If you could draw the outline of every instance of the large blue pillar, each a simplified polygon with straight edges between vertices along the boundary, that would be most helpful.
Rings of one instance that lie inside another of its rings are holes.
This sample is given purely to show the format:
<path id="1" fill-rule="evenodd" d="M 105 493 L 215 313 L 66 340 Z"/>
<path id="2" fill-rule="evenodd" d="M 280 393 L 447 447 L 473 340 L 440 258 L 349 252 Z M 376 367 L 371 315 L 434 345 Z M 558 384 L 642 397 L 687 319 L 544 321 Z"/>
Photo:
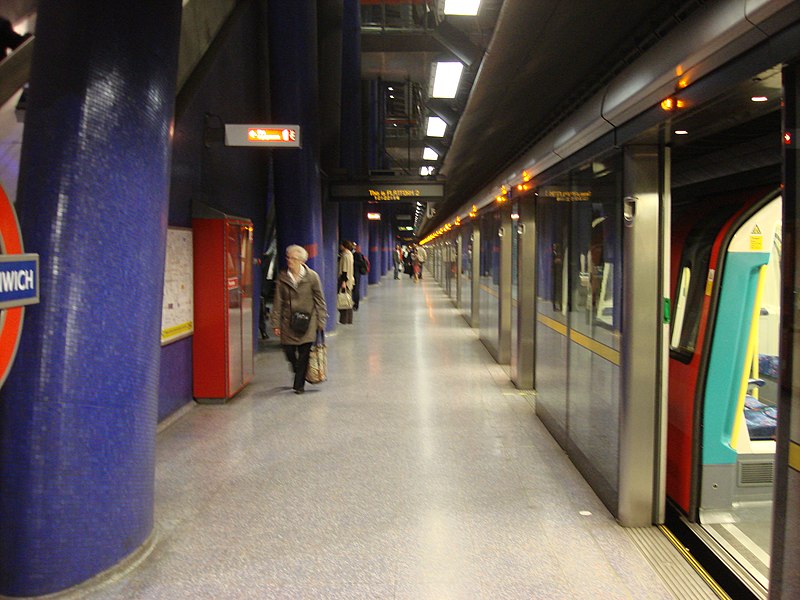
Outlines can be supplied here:
<path id="1" fill-rule="evenodd" d="M 320 175 L 320 139 L 318 87 L 317 19 L 316 0 L 293 0 L 269 3 L 270 77 L 272 122 L 301 125 L 302 149 L 274 151 L 274 181 L 280 264 L 285 269 L 285 246 L 298 243 L 309 251 L 309 265 L 327 280 L 323 253 L 321 180 Z"/>
<path id="2" fill-rule="evenodd" d="M 338 291 L 337 285 L 339 234 L 339 206 L 336 202 L 326 201 L 323 205 L 323 244 L 320 254 L 325 267 L 324 273 L 320 273 L 323 283 L 323 289 L 330 317 L 327 323 L 327 327 L 330 331 L 335 328 L 337 323 L 336 312 L 336 298 Z"/>
<path id="3" fill-rule="evenodd" d="M 382 226 L 381 221 L 373 221 L 369 223 L 369 259 L 372 264 L 376 265 L 376 268 L 372 269 L 369 275 L 369 284 L 376 284 L 380 279 L 382 274 L 380 266 L 382 239 Z"/>
<path id="4" fill-rule="evenodd" d="M 342 74 L 341 131 L 340 135 L 341 145 L 341 167 L 347 170 L 350 175 L 366 171 L 364 163 L 362 148 L 361 55 L 360 32 L 360 0 L 344 0 L 342 21 L 343 25 L 342 46 Z"/>
<path id="5" fill-rule="evenodd" d="M 170 165 L 170 134 L 175 96 L 181 0 L 145 0 L 134 3 L 42 0 L 38 7 L 37 30 L 21 159 L 17 209 L 27 252 L 40 253 L 40 303 L 27 308 L 17 359 L 0 397 L 0 594 L 19 596 L 43 595 L 73 586 L 114 565 L 147 541 L 153 527 L 153 499 L 162 296 Z"/>
<path id="6" fill-rule="evenodd" d="M 342 202 L 340 205 L 339 217 L 340 221 L 340 236 L 342 240 L 359 241 L 362 236 L 361 226 L 362 214 L 362 206 L 360 202 Z"/>

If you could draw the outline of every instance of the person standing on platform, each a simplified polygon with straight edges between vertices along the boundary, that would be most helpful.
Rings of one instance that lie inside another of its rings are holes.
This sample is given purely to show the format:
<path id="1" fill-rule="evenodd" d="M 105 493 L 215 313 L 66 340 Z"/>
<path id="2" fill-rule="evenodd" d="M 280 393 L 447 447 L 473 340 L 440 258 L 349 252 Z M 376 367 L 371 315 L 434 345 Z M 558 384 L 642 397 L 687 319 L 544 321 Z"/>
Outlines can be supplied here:
<path id="1" fill-rule="evenodd" d="M 405 272 L 409 275 L 410 279 L 414 279 L 413 263 L 414 249 L 414 244 L 409 244 L 406 249 L 404 256 L 404 264 Z"/>
<path id="2" fill-rule="evenodd" d="M 400 278 L 399 275 L 404 263 L 404 257 L 402 248 L 400 244 L 396 244 L 395 248 L 393 252 L 393 263 L 394 279 L 396 280 Z"/>
<path id="3" fill-rule="evenodd" d="M 275 335 L 280 338 L 281 345 L 294 373 L 293 388 L 296 395 L 304 392 L 305 379 L 311 347 L 316 338 L 317 332 L 324 330 L 328 314 L 319 275 L 305 264 L 308 259 L 308 252 L 300 245 L 289 245 L 286 250 L 287 269 L 279 274 L 275 290 L 274 305 L 270 315 Z"/>
<path id="4" fill-rule="evenodd" d="M 421 270 L 421 266 L 418 253 L 419 247 L 414 245 L 410 254 L 412 267 L 412 279 L 414 282 L 416 284 L 420 277 Z"/>
<path id="5" fill-rule="evenodd" d="M 422 280 L 424 265 L 427 259 L 427 253 L 423 246 L 417 245 L 415 249 L 419 266 L 419 273 L 418 278 Z"/>
<path id="6" fill-rule="evenodd" d="M 343 291 L 348 294 L 352 295 L 355 283 L 354 270 L 354 263 L 352 250 L 353 246 L 351 242 L 345 240 L 340 243 L 340 250 L 338 272 L 338 280 L 339 292 Z M 353 320 L 353 308 L 348 309 L 339 309 L 340 316 L 339 322 L 343 324 L 352 324 Z"/>
<path id="7" fill-rule="evenodd" d="M 353 310 L 358 310 L 360 301 L 360 284 L 361 276 L 369 274 L 369 261 L 363 254 L 358 243 L 356 242 L 352 242 L 353 246 L 354 279 L 353 296 Z"/>

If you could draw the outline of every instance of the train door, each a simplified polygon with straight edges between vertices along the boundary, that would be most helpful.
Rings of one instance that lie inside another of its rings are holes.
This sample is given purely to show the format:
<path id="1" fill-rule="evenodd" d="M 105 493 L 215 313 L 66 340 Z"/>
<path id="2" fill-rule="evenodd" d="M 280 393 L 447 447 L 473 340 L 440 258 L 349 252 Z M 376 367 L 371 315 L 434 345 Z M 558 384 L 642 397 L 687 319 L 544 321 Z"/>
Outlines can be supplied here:
<path id="1" fill-rule="evenodd" d="M 510 218 L 511 251 L 510 286 L 510 311 L 509 315 L 510 327 L 509 333 L 510 345 L 510 350 L 511 380 L 515 381 L 518 370 L 519 328 L 518 321 L 519 285 L 518 271 L 519 251 L 519 230 L 518 226 L 519 216 L 519 201 L 515 200 L 512 204 Z"/>
<path id="2" fill-rule="evenodd" d="M 768 587 L 772 504 L 772 480 L 775 445 L 780 306 L 781 196 L 760 189 L 725 197 L 709 198 L 674 218 L 672 269 L 673 320 L 670 341 L 667 495 L 727 556 L 764 588 Z"/>
<path id="3" fill-rule="evenodd" d="M 512 237 L 510 211 L 507 206 L 503 206 L 484 215 L 481 220 L 481 246 L 480 257 L 481 265 L 480 288 L 480 339 L 498 363 L 505 364 L 510 363 L 511 333 L 511 300 L 510 296 L 511 286 L 511 241 Z"/>
<path id="4" fill-rule="evenodd" d="M 536 243 L 535 197 L 533 192 L 519 197 L 512 217 L 516 215 L 514 228 L 516 232 L 515 260 L 516 294 L 514 298 L 516 305 L 512 309 L 512 316 L 516 318 L 511 330 L 515 337 L 512 343 L 511 380 L 519 389 L 533 389 L 535 384 L 535 373 L 536 288 L 536 266 L 537 262 Z M 531 187 L 525 187 L 519 191 L 527 192 Z"/>

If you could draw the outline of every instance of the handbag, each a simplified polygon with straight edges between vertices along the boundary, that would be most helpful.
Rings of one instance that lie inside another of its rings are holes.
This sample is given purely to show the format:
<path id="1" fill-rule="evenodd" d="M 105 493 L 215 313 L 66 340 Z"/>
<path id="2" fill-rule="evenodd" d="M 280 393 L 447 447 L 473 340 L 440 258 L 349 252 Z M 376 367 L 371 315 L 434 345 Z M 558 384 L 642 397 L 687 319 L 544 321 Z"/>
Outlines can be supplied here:
<path id="1" fill-rule="evenodd" d="M 348 310 L 353 308 L 353 302 L 352 297 L 350 293 L 346 291 L 340 291 L 337 295 L 337 310 Z"/>
<path id="2" fill-rule="evenodd" d="M 291 301 L 291 292 L 289 292 L 289 306 L 290 316 L 289 325 L 293 332 L 300 334 L 305 334 L 308 330 L 311 319 L 310 313 L 299 311 L 293 311 Z"/>
<path id="3" fill-rule="evenodd" d="M 290 327 L 295 333 L 302 334 L 306 333 L 308 330 L 311 318 L 311 314 L 299 311 L 295 311 L 291 313 L 290 320 Z"/>
<path id="4" fill-rule="evenodd" d="M 313 384 L 320 383 L 327 379 L 327 349 L 325 343 L 324 332 L 318 330 L 315 342 L 311 348 L 309 356 L 309 361 L 305 377 L 306 381 Z"/>

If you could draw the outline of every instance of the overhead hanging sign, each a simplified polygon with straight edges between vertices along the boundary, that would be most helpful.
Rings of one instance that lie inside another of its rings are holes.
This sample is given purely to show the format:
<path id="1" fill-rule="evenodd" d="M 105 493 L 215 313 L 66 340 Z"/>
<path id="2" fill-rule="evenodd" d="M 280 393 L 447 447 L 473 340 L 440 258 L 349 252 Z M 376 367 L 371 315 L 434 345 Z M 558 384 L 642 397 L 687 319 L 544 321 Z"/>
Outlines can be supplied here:
<path id="1" fill-rule="evenodd" d="M 225 146 L 301 148 L 301 136 L 300 125 L 294 124 L 290 125 L 274 124 L 225 124 Z"/>
<path id="2" fill-rule="evenodd" d="M 418 201 L 423 202 L 434 202 L 441 201 L 444 196 L 444 183 L 398 183 L 384 182 L 376 183 L 366 182 L 364 183 L 344 183 L 331 185 L 331 199 L 335 201 L 365 201 L 373 203 Z"/>

